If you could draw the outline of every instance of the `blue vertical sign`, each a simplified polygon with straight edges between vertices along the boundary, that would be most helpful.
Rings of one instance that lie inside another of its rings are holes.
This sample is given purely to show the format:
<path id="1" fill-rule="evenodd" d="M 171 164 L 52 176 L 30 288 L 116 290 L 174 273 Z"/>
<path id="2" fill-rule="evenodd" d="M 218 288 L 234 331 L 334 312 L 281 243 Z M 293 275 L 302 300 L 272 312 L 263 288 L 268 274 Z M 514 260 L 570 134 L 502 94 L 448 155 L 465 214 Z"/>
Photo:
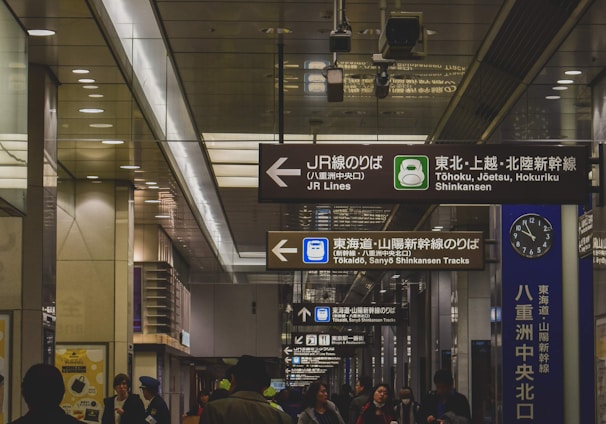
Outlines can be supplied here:
<path id="1" fill-rule="evenodd" d="M 514 205 L 502 205 L 502 299 L 503 403 L 503 423 L 514 424 L 542 422 L 553 424 L 563 424 L 563 364 L 562 269 L 561 210 L 559 205 L 540 206 Z M 528 214 L 537 214 L 553 226 L 548 237 L 550 245 L 546 253 L 542 249 L 540 254 L 530 258 L 523 255 L 518 245 L 518 252 L 513 248 L 519 237 L 528 235 L 529 240 L 539 239 L 538 228 L 523 224 L 518 228 L 517 235 L 514 223 L 521 217 Z"/>

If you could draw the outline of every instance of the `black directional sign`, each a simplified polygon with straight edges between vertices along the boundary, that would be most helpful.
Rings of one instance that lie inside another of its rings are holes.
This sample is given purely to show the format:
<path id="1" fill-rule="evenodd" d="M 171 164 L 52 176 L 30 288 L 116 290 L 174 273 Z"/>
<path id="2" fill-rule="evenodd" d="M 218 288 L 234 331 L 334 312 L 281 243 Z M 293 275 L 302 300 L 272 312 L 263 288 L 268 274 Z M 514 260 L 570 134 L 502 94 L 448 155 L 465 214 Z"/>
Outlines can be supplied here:
<path id="1" fill-rule="evenodd" d="M 367 344 L 366 336 L 361 333 L 326 334 L 324 333 L 292 333 L 291 338 L 293 347 L 302 346 L 333 346 L 337 347 L 350 346 L 363 346 Z"/>
<path id="2" fill-rule="evenodd" d="M 267 235 L 267 268 L 271 270 L 286 269 L 386 269 L 476 270 L 484 268 L 484 241 L 482 232 L 455 232 L 443 231 L 399 232 L 349 232 L 343 231 L 321 232 L 277 232 L 269 231 Z"/>
<path id="3" fill-rule="evenodd" d="M 398 325 L 405 319 L 405 310 L 398 305 L 390 304 L 354 305 L 330 304 L 318 304 L 303 303 L 299 304 L 293 304 L 293 325 Z"/>
<path id="4" fill-rule="evenodd" d="M 550 144 L 443 144 L 386 145 L 336 144 L 260 144 L 259 201 L 401 202 L 407 201 L 435 203 L 451 202 L 464 203 L 535 203 L 578 204 L 587 201 L 589 151 L 586 145 L 565 146 Z"/>

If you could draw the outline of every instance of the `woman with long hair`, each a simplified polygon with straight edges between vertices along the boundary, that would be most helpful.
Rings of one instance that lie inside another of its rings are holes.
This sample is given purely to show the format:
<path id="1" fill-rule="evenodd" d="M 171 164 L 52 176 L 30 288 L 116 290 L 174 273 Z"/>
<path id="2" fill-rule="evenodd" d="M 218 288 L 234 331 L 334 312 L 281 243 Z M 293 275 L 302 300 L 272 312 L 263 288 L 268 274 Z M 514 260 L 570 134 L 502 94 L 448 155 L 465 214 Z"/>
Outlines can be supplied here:
<path id="1" fill-rule="evenodd" d="M 356 423 L 357 424 L 391 424 L 392 421 L 397 421 L 394 412 L 394 403 L 390 387 L 385 383 L 381 383 L 373 388 L 369 401 L 364 405 Z"/>
<path id="2" fill-rule="evenodd" d="M 316 381 L 311 383 L 304 396 L 304 411 L 299 415 L 298 424 L 345 424 L 344 421 L 334 403 L 328 399 L 328 392 L 327 387 L 323 382 Z"/>

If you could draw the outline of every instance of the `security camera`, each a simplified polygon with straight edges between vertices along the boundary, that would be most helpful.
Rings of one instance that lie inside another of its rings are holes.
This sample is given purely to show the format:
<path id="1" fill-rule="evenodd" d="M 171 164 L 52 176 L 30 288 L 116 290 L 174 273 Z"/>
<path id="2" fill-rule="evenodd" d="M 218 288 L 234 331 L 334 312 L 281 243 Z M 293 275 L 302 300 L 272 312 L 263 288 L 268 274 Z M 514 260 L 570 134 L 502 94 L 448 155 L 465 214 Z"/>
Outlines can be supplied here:
<path id="1" fill-rule="evenodd" d="M 384 58 L 391 59 L 413 59 L 418 58 L 419 53 L 412 50 L 419 44 L 424 42 L 422 16 L 422 12 L 391 12 L 379 37 L 379 50 Z"/>
<path id="2" fill-rule="evenodd" d="M 351 30 L 343 29 L 339 29 L 331 31 L 329 41 L 330 52 L 349 52 L 351 49 L 351 36 L 352 38 Z"/>

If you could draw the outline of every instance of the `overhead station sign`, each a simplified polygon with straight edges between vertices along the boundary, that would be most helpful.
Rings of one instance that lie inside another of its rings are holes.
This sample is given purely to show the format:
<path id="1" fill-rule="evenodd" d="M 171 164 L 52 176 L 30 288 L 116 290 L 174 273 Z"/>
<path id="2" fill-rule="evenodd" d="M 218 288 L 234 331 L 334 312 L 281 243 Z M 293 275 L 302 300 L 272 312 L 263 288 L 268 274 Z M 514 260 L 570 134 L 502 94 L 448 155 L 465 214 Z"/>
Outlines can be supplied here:
<path id="1" fill-rule="evenodd" d="M 330 304 L 324 304 L 320 305 L 305 303 L 293 304 L 293 325 L 397 325 L 402 322 L 405 317 L 405 309 L 398 305 L 392 304 L 354 305 Z"/>
<path id="2" fill-rule="evenodd" d="M 365 335 L 360 333 L 346 334 L 336 334 L 314 333 L 292 333 L 292 343 L 295 347 L 300 346 L 365 346 L 367 342 Z"/>
<path id="3" fill-rule="evenodd" d="M 367 145 L 353 144 L 261 144 L 259 152 L 259 201 L 402 202 L 406 201 L 436 203 L 452 202 L 463 203 L 532 203 L 579 204 L 587 201 L 589 152 L 586 146 L 568 146 L 549 144 L 530 145 L 496 144 Z"/>
<path id="4" fill-rule="evenodd" d="M 269 231 L 267 235 L 267 270 L 328 269 L 406 269 L 457 270 L 478 270 L 484 268 L 484 241 L 482 232 L 417 231 L 413 232 L 349 232 L 345 231 L 317 232 Z"/>

